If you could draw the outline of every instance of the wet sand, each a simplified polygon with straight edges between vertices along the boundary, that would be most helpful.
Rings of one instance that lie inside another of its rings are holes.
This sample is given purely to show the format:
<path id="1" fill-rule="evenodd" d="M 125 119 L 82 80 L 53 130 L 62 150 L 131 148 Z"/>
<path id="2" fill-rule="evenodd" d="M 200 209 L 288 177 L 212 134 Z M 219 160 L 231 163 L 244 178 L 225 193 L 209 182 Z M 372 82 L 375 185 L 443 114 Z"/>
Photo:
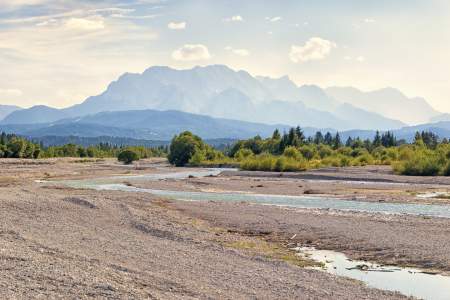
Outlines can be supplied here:
<path id="1" fill-rule="evenodd" d="M 306 262 L 296 258 L 288 248 L 298 244 L 308 244 L 319 248 L 340 250 L 352 257 L 399 265 L 414 265 L 443 272 L 450 271 L 449 219 L 442 218 L 315 210 L 259 205 L 166 200 L 144 193 L 75 189 L 59 184 L 37 183 L 33 180 L 69 180 L 114 176 L 126 176 L 196 170 L 169 167 L 162 158 L 142 161 L 141 168 L 114 165 L 115 160 L 73 164 L 74 159 L 28 160 L 1 159 L 0 164 L 0 298 L 16 299 L 53 298 L 77 299 L 81 298 L 154 299 L 299 299 L 390 299 L 405 298 L 401 294 L 370 288 L 358 282 L 300 266 Z M 134 186 L 156 189 L 225 191 L 292 195 L 329 196 L 348 200 L 448 204 L 448 200 L 417 199 L 413 194 L 425 191 L 445 191 L 447 182 L 447 178 L 410 178 L 392 175 L 389 166 L 360 168 L 332 168 L 299 173 L 277 173 L 225 171 L 218 177 L 174 179 L 139 183 Z"/>

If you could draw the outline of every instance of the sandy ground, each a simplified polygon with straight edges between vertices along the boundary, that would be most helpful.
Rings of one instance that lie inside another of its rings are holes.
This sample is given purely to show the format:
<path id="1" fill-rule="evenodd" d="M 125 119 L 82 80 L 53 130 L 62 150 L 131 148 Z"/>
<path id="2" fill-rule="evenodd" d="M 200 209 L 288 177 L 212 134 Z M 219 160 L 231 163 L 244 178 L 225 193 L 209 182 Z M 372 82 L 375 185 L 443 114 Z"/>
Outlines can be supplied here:
<path id="1" fill-rule="evenodd" d="M 70 299 L 93 298 L 132 299 L 404 299 L 401 294 L 370 288 L 358 282 L 300 266 L 311 263 L 301 259 L 287 248 L 293 245 L 308 244 L 319 248 L 340 250 L 352 257 L 393 264 L 418 266 L 443 272 L 450 271 L 449 219 L 319 210 L 309 210 L 258 205 L 166 200 L 144 193 L 75 189 L 59 184 L 38 183 L 33 180 L 60 180 L 190 171 L 195 170 L 170 168 L 161 158 L 141 162 L 141 168 L 116 165 L 116 160 L 77 163 L 72 159 L 28 160 L 1 159 L 0 164 L 0 299 Z M 233 192 L 323 196 L 362 201 L 415 202 L 448 205 L 448 200 L 419 199 L 413 195 L 420 192 L 446 191 L 450 181 L 445 178 L 417 178 L 392 175 L 388 166 L 361 168 L 331 168 L 298 173 L 275 173 L 227 171 L 216 177 L 144 182 L 134 185 L 153 189 L 227 191 Z"/>

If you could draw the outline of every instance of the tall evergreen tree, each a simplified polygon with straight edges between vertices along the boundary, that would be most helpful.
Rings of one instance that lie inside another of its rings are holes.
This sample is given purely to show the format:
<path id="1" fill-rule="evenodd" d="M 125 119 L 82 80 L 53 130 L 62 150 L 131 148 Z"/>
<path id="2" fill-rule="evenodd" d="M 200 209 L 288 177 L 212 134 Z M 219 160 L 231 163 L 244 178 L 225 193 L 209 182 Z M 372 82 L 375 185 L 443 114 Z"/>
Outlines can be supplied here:
<path id="1" fill-rule="evenodd" d="M 314 142 L 314 143 L 318 145 L 318 144 L 322 144 L 324 143 L 324 139 L 322 133 L 319 131 L 317 131 L 315 135 Z"/>
<path id="2" fill-rule="evenodd" d="M 281 139 L 281 135 L 278 129 L 276 129 L 273 134 L 272 137 L 272 139 L 278 140 Z"/>
<path id="3" fill-rule="evenodd" d="M 346 147 L 350 147 L 352 143 L 354 140 L 349 136 L 345 144 Z"/>
<path id="4" fill-rule="evenodd" d="M 376 148 L 382 145 L 381 138 L 378 130 L 377 129 L 375 136 L 373 140 L 373 144 L 374 148 Z"/>
<path id="5" fill-rule="evenodd" d="M 298 125 L 295 130 L 295 133 L 300 143 L 304 142 L 305 138 L 303 131 L 302 131 L 300 126 Z"/>
<path id="6" fill-rule="evenodd" d="M 337 132 L 333 140 L 333 147 L 334 149 L 338 149 L 342 144 L 340 136 L 338 132 Z"/>
<path id="7" fill-rule="evenodd" d="M 326 144 L 330 146 L 331 146 L 333 141 L 333 137 L 330 132 L 327 132 L 324 138 L 324 144 Z"/>

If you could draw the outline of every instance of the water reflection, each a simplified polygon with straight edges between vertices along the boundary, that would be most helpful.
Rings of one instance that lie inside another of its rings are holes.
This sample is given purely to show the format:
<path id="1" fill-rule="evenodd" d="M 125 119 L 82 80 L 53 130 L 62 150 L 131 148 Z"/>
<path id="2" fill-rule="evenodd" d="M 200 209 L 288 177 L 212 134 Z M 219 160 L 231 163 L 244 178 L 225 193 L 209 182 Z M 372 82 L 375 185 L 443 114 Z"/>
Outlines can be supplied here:
<path id="1" fill-rule="evenodd" d="M 300 248 L 299 251 L 307 255 L 308 257 L 323 263 L 329 273 L 352 278 L 362 281 L 369 285 L 379 289 L 399 291 L 406 295 L 412 295 L 416 297 L 427 299 L 449 299 L 450 291 L 450 277 L 439 275 L 424 274 L 421 270 L 412 268 L 401 268 L 389 266 L 382 266 L 362 261 L 353 261 L 347 258 L 344 254 L 331 251 Z"/>

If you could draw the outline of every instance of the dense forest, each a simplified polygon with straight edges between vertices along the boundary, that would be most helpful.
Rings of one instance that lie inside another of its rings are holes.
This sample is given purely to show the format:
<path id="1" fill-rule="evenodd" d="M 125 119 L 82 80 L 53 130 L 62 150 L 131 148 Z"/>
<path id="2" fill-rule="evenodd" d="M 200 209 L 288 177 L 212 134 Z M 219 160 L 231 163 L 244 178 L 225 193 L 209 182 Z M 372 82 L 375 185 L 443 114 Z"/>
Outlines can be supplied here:
<path id="1" fill-rule="evenodd" d="M 137 153 L 139 158 L 160 157 L 165 157 L 169 150 L 168 146 L 161 145 L 158 147 L 154 147 L 134 146 L 132 147 L 114 144 L 100 142 L 97 146 L 90 145 L 89 147 L 82 146 L 78 146 L 74 143 L 69 143 L 65 145 L 53 146 L 46 147 L 42 141 L 37 141 L 24 139 L 12 134 L 1 133 L 0 142 L 0 158 L 36 158 L 68 157 L 93 158 L 119 157 L 119 154 L 126 149 L 130 149 Z"/>

